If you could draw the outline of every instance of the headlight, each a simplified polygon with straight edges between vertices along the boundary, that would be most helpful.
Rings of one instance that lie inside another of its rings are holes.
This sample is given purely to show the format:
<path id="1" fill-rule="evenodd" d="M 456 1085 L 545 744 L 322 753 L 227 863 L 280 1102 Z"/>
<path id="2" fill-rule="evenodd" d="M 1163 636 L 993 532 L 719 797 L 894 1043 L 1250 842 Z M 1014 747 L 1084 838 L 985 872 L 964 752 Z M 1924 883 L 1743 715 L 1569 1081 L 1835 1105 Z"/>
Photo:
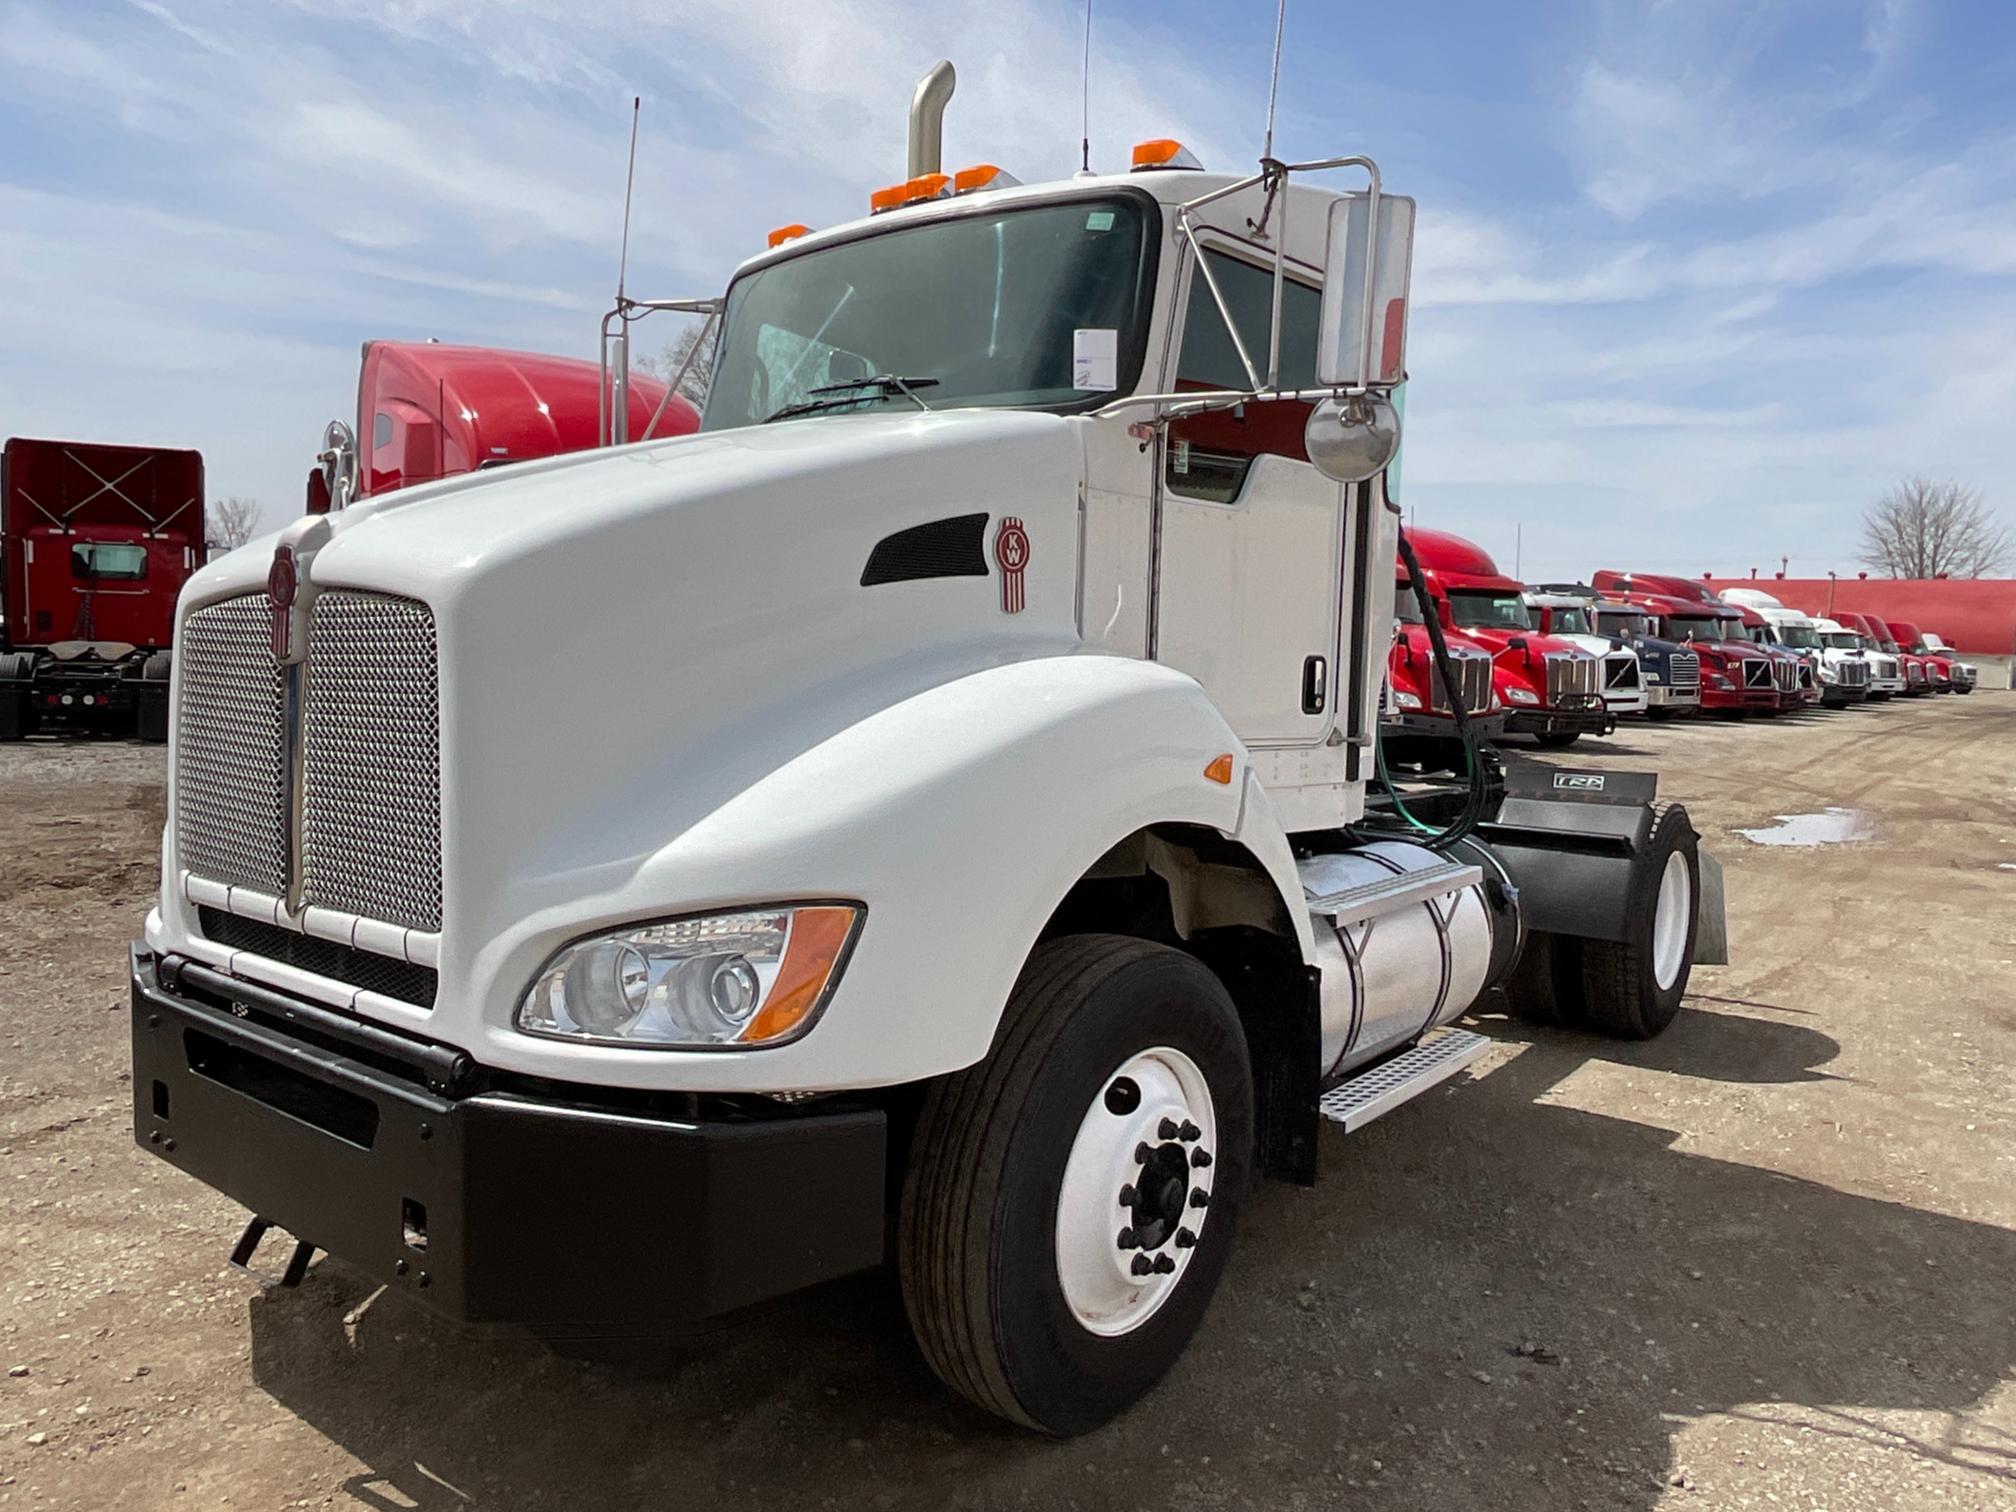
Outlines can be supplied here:
<path id="1" fill-rule="evenodd" d="M 753 1047 L 787 1042 L 808 1030 L 830 996 L 857 932 L 863 910 L 847 905 L 808 905 L 650 922 L 582 939 L 562 949 L 537 973 L 517 1012 L 516 1027 L 530 1035 L 638 1047 Z"/>
<path id="2" fill-rule="evenodd" d="M 1709 673 L 1706 680 L 1709 686 L 1722 690 L 1730 689 L 1733 685 L 1728 677 L 1719 673 Z"/>
<path id="3" fill-rule="evenodd" d="M 1419 710 L 1422 706 L 1422 701 L 1418 696 L 1403 690 L 1395 690 L 1394 695 L 1395 702 L 1399 708 L 1409 710 Z"/>
<path id="4" fill-rule="evenodd" d="M 1514 686 L 1507 689 L 1506 696 L 1511 702 L 1526 705 L 1537 705 L 1540 701 L 1538 696 L 1528 688 Z"/>
<path id="5" fill-rule="evenodd" d="M 1662 674 L 1657 671 L 1648 668 L 1643 671 L 1643 680 L 1649 684 L 1659 684 L 1662 680 Z"/>

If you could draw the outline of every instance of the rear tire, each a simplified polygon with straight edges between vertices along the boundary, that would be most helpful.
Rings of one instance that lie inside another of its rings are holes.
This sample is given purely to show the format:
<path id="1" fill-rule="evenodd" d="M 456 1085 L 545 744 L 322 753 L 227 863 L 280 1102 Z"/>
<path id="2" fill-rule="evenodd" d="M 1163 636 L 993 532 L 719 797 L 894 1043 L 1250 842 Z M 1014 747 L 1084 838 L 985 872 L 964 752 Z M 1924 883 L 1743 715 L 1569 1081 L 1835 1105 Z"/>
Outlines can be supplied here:
<path id="1" fill-rule="evenodd" d="M 1588 1026 L 1600 1033 L 1623 1039 L 1651 1039 L 1664 1031 L 1678 1013 L 1691 973 L 1699 916 L 1698 839 L 1683 809 L 1669 807 L 1655 821 L 1644 860 L 1635 868 L 1626 913 L 1625 941 L 1581 940 L 1583 999 Z"/>
<path id="2" fill-rule="evenodd" d="M 1585 1027 L 1581 953 L 1583 942 L 1577 938 L 1543 931 L 1532 931 L 1502 989 L 1511 1015 L 1526 1022 L 1569 1029 Z"/>
<path id="3" fill-rule="evenodd" d="M 1067 1437 L 1100 1426 L 1149 1390 L 1178 1358 L 1202 1319 L 1231 1250 L 1253 1151 L 1252 1079 L 1237 1010 L 1215 975 L 1182 951 L 1128 937 L 1086 934 L 1041 943 L 1024 966 L 987 1059 L 930 1087 L 920 1116 L 900 1205 L 896 1255 L 906 1310 L 925 1357 L 941 1379 L 980 1408 L 1043 1432 Z M 1139 1261 L 1168 1269 L 1134 1281 Z M 1169 1088 L 1188 1085 L 1192 1099 L 1171 1102 Z"/>

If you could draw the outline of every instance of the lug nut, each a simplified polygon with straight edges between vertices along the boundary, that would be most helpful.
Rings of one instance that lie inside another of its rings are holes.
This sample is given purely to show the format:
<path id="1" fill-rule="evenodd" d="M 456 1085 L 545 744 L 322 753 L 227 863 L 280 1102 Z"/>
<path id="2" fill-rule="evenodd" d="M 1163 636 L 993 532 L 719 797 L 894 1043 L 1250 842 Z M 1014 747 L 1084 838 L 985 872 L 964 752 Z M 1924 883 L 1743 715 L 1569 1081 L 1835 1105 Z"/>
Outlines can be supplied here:
<path id="1" fill-rule="evenodd" d="M 1212 1163 L 1212 1155 L 1199 1145 L 1191 1151 L 1190 1162 L 1193 1168 L 1202 1169 L 1210 1167 Z"/>
<path id="2" fill-rule="evenodd" d="M 1175 1121 L 1165 1117 L 1160 1122 L 1158 1126 L 1158 1137 L 1164 1141 L 1175 1140 L 1179 1134 L 1179 1127 Z"/>
<path id="3" fill-rule="evenodd" d="M 1137 1277 L 1144 1277 L 1153 1273 L 1154 1269 L 1154 1264 L 1147 1255 L 1136 1255 L 1132 1261 L 1130 1267 L 1131 1274 Z"/>
<path id="4" fill-rule="evenodd" d="M 1172 1274 L 1176 1267 L 1173 1258 L 1166 1254 L 1155 1256 L 1152 1266 L 1153 1271 L 1157 1274 Z"/>
<path id="5" fill-rule="evenodd" d="M 1125 1184 L 1120 1190 L 1118 1196 L 1119 1205 L 1131 1207 L 1136 1204 L 1138 1196 L 1136 1189 L 1132 1184 Z"/>
<path id="6" fill-rule="evenodd" d="M 1174 1242 L 1178 1248 L 1186 1249 L 1193 1248 L 1197 1242 L 1196 1235 L 1187 1228 L 1180 1228 L 1175 1236 Z"/>
<path id="7" fill-rule="evenodd" d="M 1134 1162 L 1139 1165 L 1144 1165 L 1152 1158 L 1152 1149 L 1146 1142 L 1137 1143 L 1134 1154 Z"/>
<path id="8" fill-rule="evenodd" d="M 1180 1125 L 1179 1136 L 1184 1142 L 1194 1142 L 1201 1137 L 1202 1130 L 1191 1121 L 1186 1120 Z"/>
<path id="9" fill-rule="evenodd" d="M 1116 1241 L 1117 1247 L 1122 1250 L 1131 1250 L 1139 1247 L 1139 1237 L 1133 1227 L 1127 1227 L 1119 1231 Z"/>
<path id="10" fill-rule="evenodd" d="M 1202 1187 L 1191 1190 L 1189 1204 L 1193 1209 L 1204 1209 L 1208 1207 L 1210 1200 L 1209 1195 Z"/>

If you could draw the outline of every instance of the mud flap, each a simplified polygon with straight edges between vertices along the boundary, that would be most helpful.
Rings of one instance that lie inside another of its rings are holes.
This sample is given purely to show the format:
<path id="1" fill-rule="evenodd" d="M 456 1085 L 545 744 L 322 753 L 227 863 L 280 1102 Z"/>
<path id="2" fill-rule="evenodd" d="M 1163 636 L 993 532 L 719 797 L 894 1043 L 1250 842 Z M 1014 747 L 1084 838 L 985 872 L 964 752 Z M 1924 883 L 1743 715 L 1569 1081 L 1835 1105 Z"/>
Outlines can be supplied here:
<path id="1" fill-rule="evenodd" d="M 1697 849 L 1698 883 L 1698 919 L 1693 961 L 1697 965 L 1727 965 L 1729 960 L 1723 871 L 1718 861 L 1704 849 Z"/>

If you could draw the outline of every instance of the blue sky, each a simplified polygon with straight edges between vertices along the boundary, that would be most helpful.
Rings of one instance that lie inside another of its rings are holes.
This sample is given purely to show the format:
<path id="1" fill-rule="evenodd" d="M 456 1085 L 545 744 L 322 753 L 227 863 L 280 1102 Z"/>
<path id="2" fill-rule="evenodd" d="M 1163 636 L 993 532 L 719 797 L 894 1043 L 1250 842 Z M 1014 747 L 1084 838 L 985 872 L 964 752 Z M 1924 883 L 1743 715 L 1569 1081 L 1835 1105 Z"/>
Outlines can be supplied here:
<path id="1" fill-rule="evenodd" d="M 1899 0 L 1775 0 L 1359 6 L 1291 0 L 1278 141 L 1289 156 L 1367 150 L 1420 205 L 1405 486 L 1418 521 L 1473 535 L 1538 578 L 1612 565 L 1684 571 L 1849 568 L 1860 507 L 1907 471 L 1974 482 L 2008 516 L 2016 501 L 2016 5 Z M 948 161 L 999 161 L 1028 181 L 1076 167 L 1081 6 L 1044 0 L 385 0 L 0 0 L 0 432 L 197 445 L 207 455 L 211 493 L 256 495 L 274 523 L 292 513 L 324 421 L 353 409 L 358 344 L 369 337 L 433 337 L 588 354 L 614 274 L 629 96 L 645 96 L 631 288 L 666 296 L 713 293 L 774 224 L 850 219 L 870 188 L 900 176 L 909 87 L 940 54 L 961 70 L 945 133 Z M 1141 136 L 1179 135 L 1212 166 L 1245 168 L 1260 145 L 1273 8 L 1262 0 L 1098 0 L 1091 109 L 1095 165 L 1114 166 Z"/>

